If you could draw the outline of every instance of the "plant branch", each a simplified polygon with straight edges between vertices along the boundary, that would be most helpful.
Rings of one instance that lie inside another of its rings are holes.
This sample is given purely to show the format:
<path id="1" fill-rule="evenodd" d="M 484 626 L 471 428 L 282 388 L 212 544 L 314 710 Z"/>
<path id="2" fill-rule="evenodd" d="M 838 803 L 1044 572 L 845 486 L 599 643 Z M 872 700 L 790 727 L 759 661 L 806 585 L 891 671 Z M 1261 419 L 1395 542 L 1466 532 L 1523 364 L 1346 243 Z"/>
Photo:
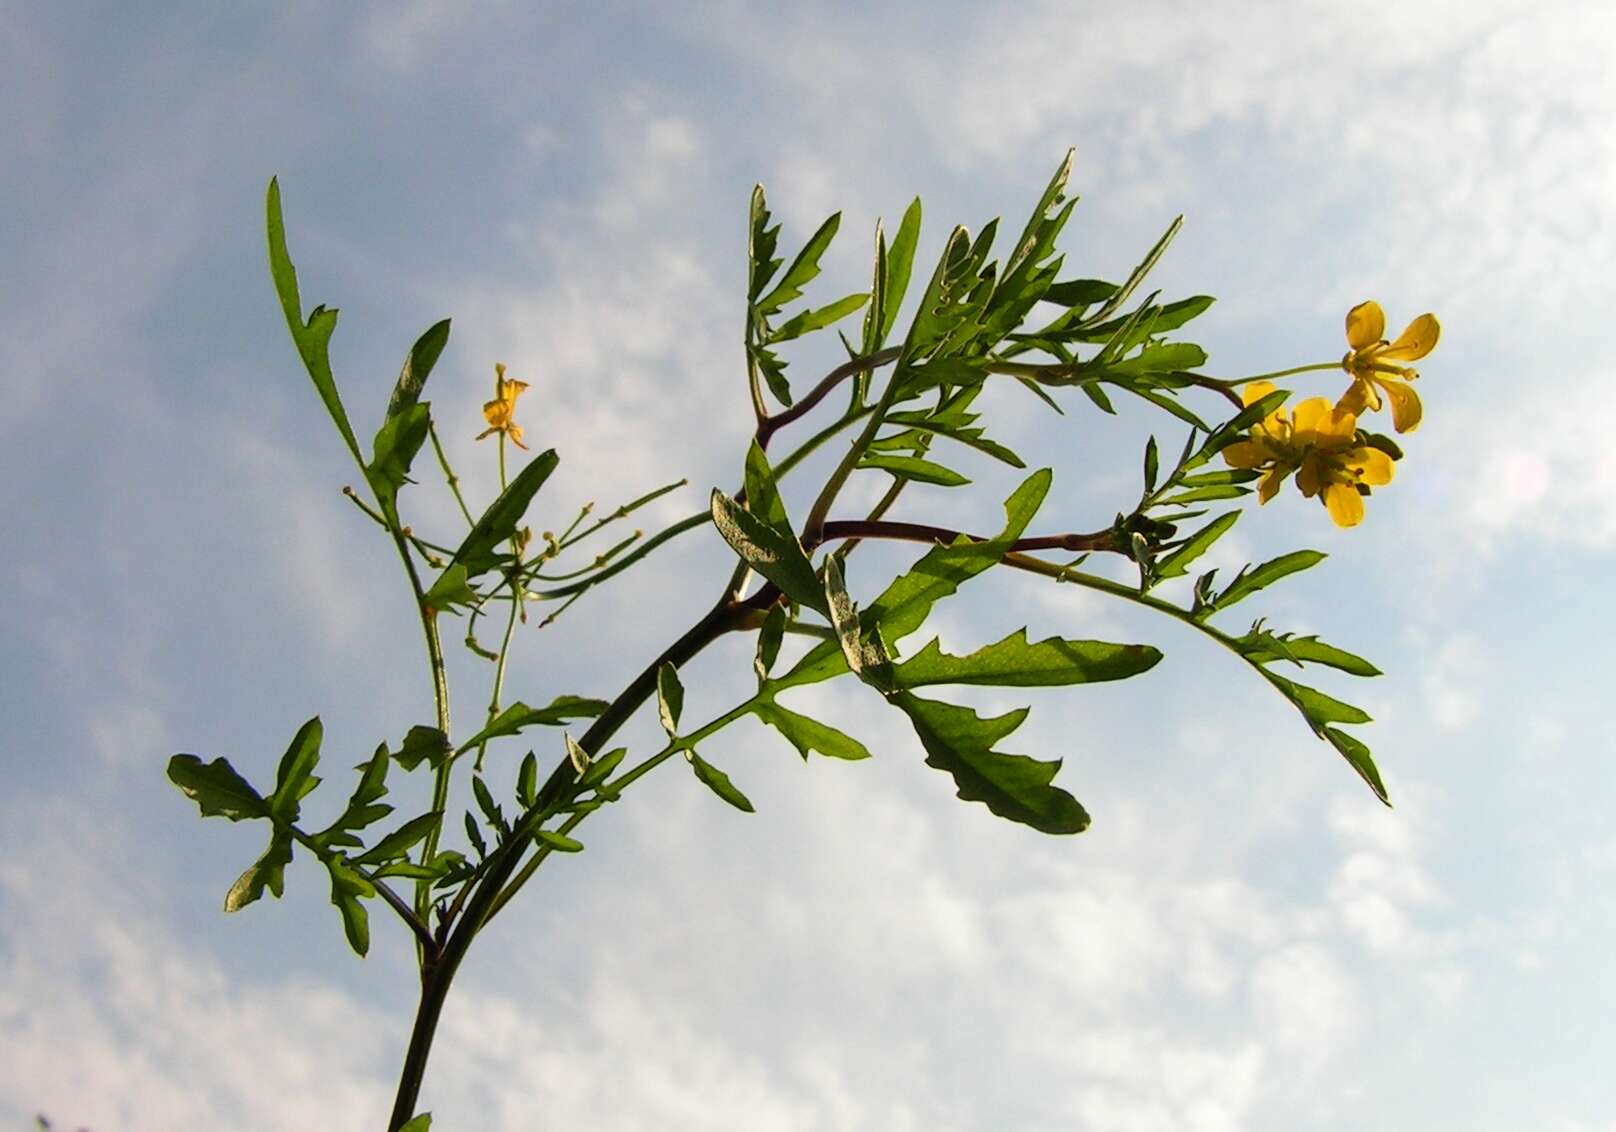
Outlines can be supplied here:
<path id="1" fill-rule="evenodd" d="M 901 347 L 892 347 L 867 356 L 853 358 L 832 370 L 807 394 L 796 402 L 792 407 L 772 416 L 760 417 L 756 432 L 756 438 L 760 447 L 766 449 L 773 434 L 808 413 L 842 382 L 851 377 L 897 360 L 901 353 Z"/>
<path id="2" fill-rule="evenodd" d="M 421 919 L 404 899 L 383 880 L 377 878 L 372 871 L 351 861 L 345 861 L 347 867 L 357 873 L 374 886 L 378 895 L 391 907 L 412 931 L 428 955 L 434 954 L 438 946 L 426 922 Z M 333 851 L 321 845 L 310 835 L 293 824 L 286 827 L 296 840 L 323 862 L 336 855 Z"/>
<path id="3" fill-rule="evenodd" d="M 935 543 L 950 545 L 962 535 L 978 542 L 989 541 L 979 536 L 940 526 L 906 522 L 867 519 L 827 521 L 823 526 L 820 543 L 844 539 L 883 539 Z M 1072 533 L 1019 539 L 1009 548 L 1012 553 L 1045 550 L 1063 550 L 1075 552 L 1105 552 L 1126 553 L 1111 529 L 1089 533 Z"/>

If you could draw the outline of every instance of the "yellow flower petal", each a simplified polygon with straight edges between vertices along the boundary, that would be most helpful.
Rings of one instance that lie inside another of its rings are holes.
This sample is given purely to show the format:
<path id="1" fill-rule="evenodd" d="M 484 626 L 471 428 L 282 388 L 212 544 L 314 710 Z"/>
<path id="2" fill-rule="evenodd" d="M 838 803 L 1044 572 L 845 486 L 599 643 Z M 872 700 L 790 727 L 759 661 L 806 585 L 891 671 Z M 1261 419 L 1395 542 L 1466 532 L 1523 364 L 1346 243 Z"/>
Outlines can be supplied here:
<path id="1" fill-rule="evenodd" d="M 1322 458 L 1315 452 L 1309 452 L 1303 459 L 1297 473 L 1296 481 L 1299 489 L 1304 496 L 1310 498 L 1318 494 L 1326 484 L 1326 470 Z"/>
<path id="2" fill-rule="evenodd" d="M 1382 380 L 1379 384 L 1386 394 L 1390 405 L 1395 430 L 1400 433 L 1411 432 L 1417 428 L 1422 418 L 1422 406 L 1418 395 L 1412 387 L 1404 382 L 1392 380 Z"/>
<path id="3" fill-rule="evenodd" d="M 1282 464 L 1277 465 L 1266 473 L 1259 482 L 1258 491 L 1260 504 L 1265 504 L 1277 494 L 1290 471 L 1288 467 Z"/>
<path id="4" fill-rule="evenodd" d="M 1381 358 L 1397 360 L 1418 360 L 1428 355 L 1436 347 L 1440 333 L 1440 326 L 1435 316 L 1427 312 L 1412 321 L 1395 342 L 1379 354 Z"/>
<path id="5" fill-rule="evenodd" d="M 1243 399 L 1244 405 L 1249 406 L 1271 393 L 1275 392 L 1277 388 L 1273 383 L 1265 381 L 1258 381 L 1247 384 L 1243 390 Z"/>
<path id="6" fill-rule="evenodd" d="M 1250 469 L 1261 467 L 1273 459 L 1273 454 L 1263 445 L 1250 441 L 1242 441 L 1231 445 L 1222 451 L 1222 455 L 1228 465 L 1235 468 Z"/>
<path id="7" fill-rule="evenodd" d="M 1361 377 L 1356 377 L 1337 403 L 1336 408 L 1357 415 L 1362 414 L 1366 409 L 1377 410 L 1381 407 L 1380 398 L 1372 383 Z"/>
<path id="8" fill-rule="evenodd" d="M 1303 401 L 1294 408 L 1294 429 L 1297 440 L 1310 443 L 1325 425 L 1333 408 L 1324 397 L 1314 397 Z"/>
<path id="9" fill-rule="evenodd" d="M 1366 447 L 1355 450 L 1348 454 L 1348 466 L 1357 472 L 1362 482 L 1371 486 L 1382 486 L 1391 482 L 1395 472 L 1395 463 L 1388 454 L 1378 449 Z"/>
<path id="10" fill-rule="evenodd" d="M 1359 304 L 1350 310 L 1346 318 L 1346 335 L 1348 343 L 1354 350 L 1361 350 L 1373 345 L 1383 338 L 1385 329 L 1385 317 L 1382 309 L 1377 302 L 1371 300 Z"/>
<path id="11" fill-rule="evenodd" d="M 1327 486 L 1324 491 L 1323 501 L 1332 519 L 1338 527 L 1352 527 L 1361 522 L 1364 515 L 1363 499 L 1353 486 L 1336 483 Z"/>

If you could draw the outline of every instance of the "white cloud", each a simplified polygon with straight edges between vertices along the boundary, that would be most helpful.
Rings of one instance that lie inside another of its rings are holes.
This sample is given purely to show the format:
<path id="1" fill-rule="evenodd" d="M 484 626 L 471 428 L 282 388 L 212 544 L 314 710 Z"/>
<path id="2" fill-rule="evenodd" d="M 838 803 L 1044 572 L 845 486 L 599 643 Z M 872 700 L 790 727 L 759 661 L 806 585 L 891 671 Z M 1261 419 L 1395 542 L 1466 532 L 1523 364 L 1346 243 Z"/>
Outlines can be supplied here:
<path id="1" fill-rule="evenodd" d="M 162 1132 L 184 1127 L 278 1131 L 289 1126 L 357 1128 L 376 1124 L 387 1102 L 386 1086 L 375 1070 L 393 1019 L 330 984 L 300 978 L 245 981 L 228 973 L 193 941 L 178 937 L 154 913 L 161 903 L 150 885 L 105 863 L 135 859 L 140 852 L 117 823 L 75 812 L 61 803 L 19 798 L 6 810 L 5 825 L 14 847 L 0 876 L 0 901 L 8 909 L 0 929 L 8 959 L 0 979 L 0 1042 L 10 1052 L 0 1064 L 0 1110 L 15 1119 L 42 1111 L 60 1126 Z"/>
<path id="2" fill-rule="evenodd" d="M 1254 969 L 1251 982 L 1254 1010 L 1263 1036 L 1305 1072 L 1315 1072 L 1328 1057 L 1352 1038 L 1361 1021 L 1358 987 L 1331 950 L 1319 943 L 1293 943 L 1263 958 Z"/>

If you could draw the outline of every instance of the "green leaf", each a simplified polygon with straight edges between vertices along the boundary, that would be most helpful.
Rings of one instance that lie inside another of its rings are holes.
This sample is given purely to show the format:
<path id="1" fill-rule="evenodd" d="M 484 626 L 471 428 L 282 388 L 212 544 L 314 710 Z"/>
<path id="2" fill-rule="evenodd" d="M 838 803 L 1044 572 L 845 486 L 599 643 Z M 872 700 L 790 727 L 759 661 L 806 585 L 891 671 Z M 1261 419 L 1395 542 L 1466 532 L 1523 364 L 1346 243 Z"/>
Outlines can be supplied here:
<path id="1" fill-rule="evenodd" d="M 383 513 L 392 523 L 397 524 L 397 494 L 406 482 L 413 461 L 427 437 L 430 425 L 430 407 L 424 403 L 414 403 L 389 416 L 377 433 L 373 445 L 373 459 L 365 469 L 366 478 L 377 497 Z"/>
<path id="2" fill-rule="evenodd" d="M 277 828 L 272 835 L 270 845 L 263 855 L 238 878 L 226 895 L 223 911 L 230 913 L 238 911 L 259 899 L 266 888 L 278 899 L 284 894 L 284 868 L 292 859 L 292 837 L 291 832 Z"/>
<path id="3" fill-rule="evenodd" d="M 222 757 L 204 765 L 196 755 L 178 753 L 169 760 L 167 776 L 181 791 L 197 803 L 203 817 L 220 816 L 236 821 L 270 817 L 270 811 L 263 797 L 237 773 L 228 761 Z"/>
<path id="4" fill-rule="evenodd" d="M 377 801 L 387 793 L 385 779 L 390 759 L 387 744 L 381 743 L 368 763 L 360 765 L 361 778 L 344 811 L 329 827 L 314 836 L 314 840 L 325 846 L 338 846 L 357 847 L 362 843 L 351 833 L 382 819 L 392 812 L 392 807 Z"/>
<path id="5" fill-rule="evenodd" d="M 956 227 L 951 233 L 921 301 L 903 347 L 900 365 L 932 352 L 938 344 L 966 318 L 969 312 L 954 297 L 969 288 L 968 280 L 974 275 L 974 262 L 969 235 L 963 227 Z M 895 372 L 893 380 L 899 380 Z"/>
<path id="6" fill-rule="evenodd" d="M 780 229 L 779 225 L 769 226 L 770 214 L 767 210 L 763 186 L 759 184 L 754 186 L 750 202 L 749 229 L 749 279 L 748 300 L 753 303 L 779 267 L 782 261 L 773 257 Z"/>
<path id="7" fill-rule="evenodd" d="M 827 560 L 825 589 L 830 621 L 847 667 L 862 680 L 884 692 L 891 691 L 890 657 L 878 633 L 874 630 L 866 631 L 859 619 L 857 609 L 846 589 L 839 558 L 832 556 Z"/>
<path id="8" fill-rule="evenodd" d="M 429 610 L 450 611 L 457 605 L 472 606 L 478 601 L 479 595 L 468 585 L 468 575 L 465 566 L 457 563 L 448 566 L 439 576 L 423 596 L 423 603 Z"/>
<path id="9" fill-rule="evenodd" d="M 430 1113 L 423 1113 L 413 1117 L 400 1128 L 398 1132 L 430 1132 L 432 1118 Z"/>
<path id="10" fill-rule="evenodd" d="M 786 364 L 776 353 L 754 344 L 748 347 L 749 358 L 763 376 L 772 394 L 784 405 L 790 407 L 794 402 L 785 376 Z"/>
<path id="11" fill-rule="evenodd" d="M 1187 343 L 1156 343 L 1147 346 L 1138 354 L 1125 360 L 1114 363 L 1106 368 L 1108 375 L 1121 374 L 1135 376 L 1192 370 L 1206 363 L 1207 355 L 1201 347 Z"/>
<path id="12" fill-rule="evenodd" d="M 795 746 L 804 760 L 815 750 L 826 756 L 846 760 L 858 760 L 870 757 L 870 752 L 862 743 L 833 727 L 770 702 L 760 702 L 752 709 L 761 721 L 774 727 Z"/>
<path id="13" fill-rule="evenodd" d="M 1162 306 L 1153 325 L 1152 334 L 1162 334 L 1181 327 L 1208 309 L 1215 300 L 1210 296 L 1195 296 Z M 1087 329 L 1070 337 L 1075 341 L 1095 343 L 1107 341 L 1123 323 L 1123 318 Z"/>
<path id="14" fill-rule="evenodd" d="M 1197 487 L 1211 485 L 1234 484 L 1246 484 L 1261 478 L 1262 472 L 1252 469 L 1236 469 L 1233 468 L 1180 476 L 1176 482 L 1182 487 Z"/>
<path id="15" fill-rule="evenodd" d="M 857 466 L 862 470 L 878 470 L 885 471 L 901 479 L 948 487 L 962 486 L 971 483 L 969 479 L 950 469 L 932 461 L 910 456 L 865 455 Z"/>
<path id="16" fill-rule="evenodd" d="M 512 556 L 497 549 L 514 536 L 534 496 L 558 464 L 556 452 L 552 449 L 541 453 L 524 466 L 478 520 L 454 555 L 454 564 L 464 567 L 468 577 L 475 577 L 508 561 Z"/>
<path id="17" fill-rule="evenodd" d="M 1063 214 L 1058 221 L 1050 215 L 1052 209 L 1066 200 L 1066 191 L 1075 157 L 1075 149 L 1069 148 L 1033 210 L 1007 261 L 1006 280 L 1024 264 L 1036 264 L 1048 255 L 1065 219 Z"/>
<path id="18" fill-rule="evenodd" d="M 896 687 L 908 689 L 930 685 L 955 684 L 1032 687 L 1055 686 L 1124 679 L 1146 671 L 1160 661 L 1162 654 L 1154 647 L 1052 637 L 1029 644 L 1024 627 L 1001 640 L 962 657 L 943 653 L 936 637 L 918 653 L 895 668 L 893 677 Z"/>
<path id="19" fill-rule="evenodd" d="M 1159 452 L 1155 437 L 1152 435 L 1148 440 L 1145 450 L 1143 468 L 1145 490 L 1147 494 L 1155 489 L 1159 471 Z"/>
<path id="20" fill-rule="evenodd" d="M 1045 293 L 1043 301 L 1070 308 L 1083 308 L 1112 298 L 1119 289 L 1116 284 L 1094 279 L 1076 279 L 1053 284 Z"/>
<path id="21" fill-rule="evenodd" d="M 1361 677 L 1381 676 L 1381 670 L 1365 659 L 1326 643 L 1313 636 L 1301 637 L 1279 636 L 1255 630 L 1236 640 L 1236 645 L 1247 659 L 1257 663 L 1269 663 L 1276 660 L 1288 660 L 1299 665 L 1306 663 L 1318 663 Z"/>
<path id="22" fill-rule="evenodd" d="M 533 806 L 537 796 L 537 759 L 534 752 L 528 751 L 519 768 L 516 790 L 516 795 L 519 805 L 525 810 Z"/>
<path id="23" fill-rule="evenodd" d="M 584 848 L 582 843 L 570 837 L 555 831 L 540 829 L 535 832 L 535 839 L 552 850 L 568 853 L 574 853 L 581 852 Z"/>
<path id="24" fill-rule="evenodd" d="M 686 751 L 691 766 L 696 777 L 722 799 L 738 809 L 750 813 L 754 812 L 754 806 L 741 791 L 735 787 L 727 775 L 701 758 L 694 750 Z"/>
<path id="25" fill-rule="evenodd" d="M 997 538 L 980 542 L 962 539 L 949 546 L 936 546 L 925 554 L 908 572 L 898 578 L 872 603 L 864 616 L 882 628 L 885 640 L 892 644 L 918 629 L 937 601 L 954 593 L 961 584 L 997 564 L 1021 536 L 1048 494 L 1053 474 L 1048 468 L 1034 471 L 1005 501 L 1006 525 Z"/>
<path id="26" fill-rule="evenodd" d="M 1170 225 L 1166 231 L 1121 286 L 1110 296 L 1096 313 L 1084 322 L 1085 327 L 1108 318 L 1124 304 L 1154 267 L 1182 226 L 1183 216 L 1178 216 Z"/>
<path id="27" fill-rule="evenodd" d="M 425 760 L 435 772 L 453 751 L 446 733 L 434 727 L 417 724 L 408 731 L 399 748 L 391 757 L 406 771 L 412 771 Z"/>
<path id="28" fill-rule="evenodd" d="M 775 605 L 767 613 L 760 628 L 754 661 L 754 668 L 760 684 L 768 678 L 769 672 L 777 658 L 782 641 L 788 613 L 783 605 Z"/>
<path id="29" fill-rule="evenodd" d="M 432 811 L 412 819 L 384 837 L 362 855 L 354 859 L 354 863 L 362 865 L 378 865 L 406 856 L 411 849 L 440 827 L 443 815 L 442 811 Z"/>
<path id="30" fill-rule="evenodd" d="M 1093 404 L 1103 412 L 1110 415 L 1115 415 L 1116 411 L 1111 401 L 1098 384 L 1086 383 L 1078 387 L 1090 399 Z"/>
<path id="31" fill-rule="evenodd" d="M 724 493 L 715 488 L 711 500 L 711 510 L 715 527 L 738 556 L 797 604 L 826 613 L 825 599 L 814 568 L 795 537 L 770 526 L 746 510 Z"/>
<path id="32" fill-rule="evenodd" d="M 404 363 L 387 406 L 386 416 L 389 420 L 417 403 L 419 395 L 448 341 L 451 323 L 450 319 L 443 319 L 424 332 L 412 347 Z"/>
<path id="33" fill-rule="evenodd" d="M 329 342 L 337 321 L 338 311 L 317 305 L 304 322 L 296 272 L 288 252 L 277 177 L 272 178 L 268 187 L 266 201 L 266 229 L 271 275 L 292 337 L 309 375 L 340 434 L 359 464 L 364 464 L 355 435 L 339 396 L 329 363 Z"/>
<path id="34" fill-rule="evenodd" d="M 1005 503 L 1007 525 L 996 539 L 976 543 L 963 535 L 953 545 L 932 547 L 908 572 L 894 580 L 863 614 L 862 623 L 867 629 L 878 627 L 883 641 L 892 645 L 920 627 L 936 602 L 954 593 L 961 584 L 998 563 L 1031 521 L 1049 491 L 1053 473 L 1041 468 L 1021 484 Z M 780 689 L 809 684 L 834 677 L 849 670 L 838 641 L 826 641 L 812 649 L 783 677 L 772 683 Z"/>
<path id="35" fill-rule="evenodd" d="M 1240 519 L 1241 511 L 1231 511 L 1219 516 L 1187 538 L 1180 546 L 1169 554 L 1157 560 L 1154 567 L 1154 576 L 1159 580 L 1181 576 L 1187 573 L 1189 566 L 1199 558 Z"/>
<path id="36" fill-rule="evenodd" d="M 1188 489 L 1163 498 L 1157 501 L 1153 506 L 1180 506 L 1195 502 L 1223 500 L 1237 498 L 1250 494 L 1251 489 L 1237 484 L 1213 484 Z"/>
<path id="37" fill-rule="evenodd" d="M 803 287 L 820 273 L 819 260 L 834 238 L 839 227 L 841 212 L 830 216 L 815 232 L 787 269 L 777 285 L 766 295 L 754 304 L 756 310 L 763 315 L 773 314 L 785 305 L 801 296 Z"/>
<path id="38" fill-rule="evenodd" d="M 662 726 L 670 737 L 676 737 L 678 724 L 684 700 L 684 689 L 673 664 L 664 662 L 658 669 L 656 679 L 656 687 L 658 714 Z"/>
<path id="39" fill-rule="evenodd" d="M 1024 463 L 1016 453 L 1004 446 L 985 437 L 982 428 L 973 426 L 979 415 L 965 411 L 981 389 L 981 385 L 959 390 L 941 409 L 890 413 L 885 423 L 906 427 L 911 430 L 942 436 L 972 448 L 1017 468 L 1025 467 Z"/>
<path id="40" fill-rule="evenodd" d="M 471 781 L 474 799 L 490 827 L 503 833 L 508 832 L 501 807 L 497 804 L 482 777 L 475 774 Z"/>
<path id="41" fill-rule="evenodd" d="M 626 748 L 617 748 L 592 760 L 578 781 L 581 788 L 592 788 L 605 782 L 626 756 Z"/>
<path id="42" fill-rule="evenodd" d="M 926 765 L 949 772 L 962 800 L 983 802 L 995 814 L 1046 833 L 1065 834 L 1082 832 L 1090 823 L 1089 815 L 1071 795 L 1050 783 L 1061 766 L 1060 760 L 1046 761 L 993 751 L 992 746 L 1015 730 L 1029 713 L 1023 708 L 998 717 L 982 718 L 970 709 L 923 699 L 908 692 L 898 692 L 891 701 L 908 715 L 927 754 Z"/>
<path id="43" fill-rule="evenodd" d="M 470 811 L 466 811 L 463 820 L 463 825 L 469 841 L 480 859 L 486 859 L 488 852 L 488 847 L 477 822 Z"/>
<path id="44" fill-rule="evenodd" d="M 921 200 L 916 196 L 906 210 L 887 256 L 885 283 L 883 290 L 883 307 L 879 341 L 876 348 L 888 338 L 895 323 L 910 280 L 922 217 Z"/>
<path id="45" fill-rule="evenodd" d="M 895 371 L 892 380 L 898 384 L 900 391 L 896 398 L 897 403 L 910 400 L 932 389 L 950 390 L 961 386 L 981 385 L 990 374 L 990 361 L 980 357 L 936 357 L 918 364 L 901 363 Z"/>
<path id="46" fill-rule="evenodd" d="M 1242 599 L 1291 574 L 1308 569 L 1322 561 L 1328 556 L 1323 553 L 1313 550 L 1300 550 L 1268 561 L 1254 568 L 1243 568 L 1233 581 L 1215 599 L 1212 606 L 1218 609 L 1225 609 Z"/>
<path id="47" fill-rule="evenodd" d="M 473 749 L 492 739 L 515 734 L 530 726 L 560 726 L 573 720 L 599 717 L 609 706 L 605 701 L 572 695 L 557 696 L 547 707 L 533 708 L 520 701 L 514 702 L 459 748 L 463 751 Z"/>
<path id="48" fill-rule="evenodd" d="M 1204 432 L 1210 431 L 1210 426 L 1197 414 L 1174 398 L 1137 381 L 1126 381 L 1113 383 L 1181 420 Z"/>
<path id="49" fill-rule="evenodd" d="M 1316 689 L 1296 683 L 1264 669 L 1263 673 L 1302 713 L 1314 730 L 1322 735 L 1324 725 L 1332 723 L 1357 724 L 1371 722 L 1371 717 L 1361 709 L 1334 698 Z"/>
<path id="50" fill-rule="evenodd" d="M 788 535 L 792 534 L 792 528 L 766 455 L 754 437 L 748 448 L 744 470 L 744 483 L 747 509 L 755 516 L 776 530 Z"/>
<path id="51" fill-rule="evenodd" d="M 361 903 L 362 898 L 375 897 L 374 885 L 349 866 L 339 854 L 325 860 L 332 884 L 331 902 L 339 910 L 348 942 L 355 953 L 362 957 L 367 954 L 369 945 L 368 913 Z"/>
<path id="52" fill-rule="evenodd" d="M 1195 454 L 1182 461 L 1182 471 L 1188 471 L 1205 464 L 1226 447 L 1243 439 L 1247 430 L 1283 405 L 1290 395 L 1288 390 L 1278 389 L 1245 407 L 1231 419 L 1208 432 L 1207 438 Z"/>
<path id="53" fill-rule="evenodd" d="M 576 775 L 580 777 L 587 771 L 590 763 L 590 757 L 587 751 L 576 741 L 571 737 L 570 733 L 564 732 L 563 736 L 564 744 L 570 763 Z"/>
<path id="54" fill-rule="evenodd" d="M 805 334 L 822 329 L 837 322 L 861 309 L 870 298 L 869 293 L 854 293 L 818 309 L 804 311 L 788 320 L 769 334 L 767 340 L 771 344 L 795 339 Z"/>
<path id="55" fill-rule="evenodd" d="M 298 821 L 300 808 L 299 801 L 321 781 L 311 775 L 318 761 L 323 732 L 320 720 L 317 715 L 304 723 L 300 728 L 286 750 L 278 768 L 276 789 L 266 801 L 270 817 L 280 826 Z"/>
<path id="56" fill-rule="evenodd" d="M 1348 762 L 1370 787 L 1381 801 L 1390 806 L 1389 796 L 1368 747 L 1355 738 L 1335 728 L 1324 728 L 1324 736 Z"/>

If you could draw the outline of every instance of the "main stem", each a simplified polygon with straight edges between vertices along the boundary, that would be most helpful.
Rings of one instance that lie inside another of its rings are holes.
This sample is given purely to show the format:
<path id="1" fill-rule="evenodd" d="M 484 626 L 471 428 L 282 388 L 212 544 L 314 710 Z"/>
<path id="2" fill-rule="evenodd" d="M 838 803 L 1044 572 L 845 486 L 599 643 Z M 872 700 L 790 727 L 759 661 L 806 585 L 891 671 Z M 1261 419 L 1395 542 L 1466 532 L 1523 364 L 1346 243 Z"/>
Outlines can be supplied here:
<path id="1" fill-rule="evenodd" d="M 454 975 L 477 933 L 489 915 L 522 858 L 526 836 L 522 831 L 525 819 L 516 823 L 518 831 L 497 853 L 487 874 L 479 881 L 463 915 L 438 954 L 423 961 L 421 994 L 389 1124 L 389 1132 L 396 1132 L 413 1117 L 435 1033 Z M 728 597 L 727 586 L 725 595 L 707 613 L 657 657 L 623 691 L 585 733 L 579 744 L 591 755 L 597 754 L 611 737 L 654 692 L 658 669 L 667 662 L 678 668 L 744 619 L 748 612 Z"/>

